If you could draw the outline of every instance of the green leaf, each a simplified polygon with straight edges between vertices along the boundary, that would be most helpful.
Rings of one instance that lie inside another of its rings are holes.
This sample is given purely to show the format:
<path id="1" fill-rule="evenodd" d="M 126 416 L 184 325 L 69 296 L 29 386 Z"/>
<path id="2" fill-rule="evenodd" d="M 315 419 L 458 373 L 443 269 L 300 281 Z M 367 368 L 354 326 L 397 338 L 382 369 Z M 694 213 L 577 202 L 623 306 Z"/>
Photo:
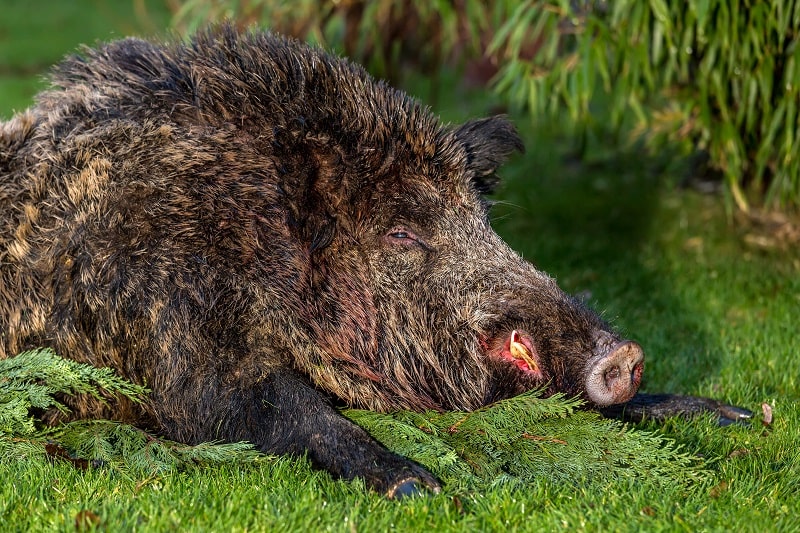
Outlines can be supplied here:
<path id="1" fill-rule="evenodd" d="M 668 27 L 670 26 L 670 17 L 669 10 L 665 1 L 666 0 L 650 0 L 650 5 L 653 12 L 658 21 Z"/>

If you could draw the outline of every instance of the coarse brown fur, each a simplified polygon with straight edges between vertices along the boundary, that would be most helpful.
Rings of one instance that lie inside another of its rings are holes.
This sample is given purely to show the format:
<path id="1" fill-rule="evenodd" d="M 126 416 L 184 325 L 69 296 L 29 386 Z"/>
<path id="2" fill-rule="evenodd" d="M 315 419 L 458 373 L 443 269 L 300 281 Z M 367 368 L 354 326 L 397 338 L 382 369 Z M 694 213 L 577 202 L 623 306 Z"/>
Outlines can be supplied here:
<path id="1" fill-rule="evenodd" d="M 361 68 L 308 46 L 263 32 L 239 33 L 226 25 L 197 34 L 188 44 L 157 44 L 135 39 L 122 40 L 65 60 L 52 74 L 53 88 L 39 95 L 36 105 L 0 126 L 0 359 L 42 345 L 78 361 L 111 368 L 153 390 L 144 407 L 114 402 L 108 412 L 84 398 L 72 404 L 76 416 L 111 416 L 155 429 L 169 437 L 188 442 L 249 439 L 268 452 L 307 453 L 315 463 L 342 477 L 362 476 L 374 487 L 392 494 L 409 479 L 435 487 L 437 483 L 419 467 L 388 452 L 335 412 L 330 401 L 371 409 L 472 409 L 541 385 L 572 395 L 585 393 L 588 363 L 611 353 L 620 341 L 596 315 L 562 292 L 552 280 L 516 255 L 490 228 L 483 194 L 492 190 L 498 165 L 523 145 L 510 123 L 499 117 L 449 127 L 408 96 L 370 78 Z M 538 367 L 525 372 L 499 357 L 522 330 Z M 638 377 L 623 392 L 623 401 L 635 393 Z"/>

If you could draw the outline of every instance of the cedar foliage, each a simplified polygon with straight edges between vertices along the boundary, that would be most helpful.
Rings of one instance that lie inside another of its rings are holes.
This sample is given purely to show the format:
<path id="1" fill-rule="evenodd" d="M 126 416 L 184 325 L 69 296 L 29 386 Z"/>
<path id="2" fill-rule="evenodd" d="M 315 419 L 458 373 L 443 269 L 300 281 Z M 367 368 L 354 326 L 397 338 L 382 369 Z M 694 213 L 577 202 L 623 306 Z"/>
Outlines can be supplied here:
<path id="1" fill-rule="evenodd" d="M 657 433 L 633 430 L 618 422 L 600 418 L 597 414 L 579 410 L 581 402 L 558 395 L 544 399 L 537 390 L 470 412 L 403 412 L 384 414 L 361 410 L 346 410 L 343 414 L 369 431 L 389 448 L 424 465 L 444 482 L 448 491 L 463 492 L 498 486 L 522 487 L 542 478 L 557 482 L 578 483 L 586 481 L 645 480 L 651 483 L 686 487 L 704 482 L 710 476 L 703 463 Z M 31 456 L 48 456 L 66 459 L 85 469 L 89 464 L 140 476 L 196 465 L 211 465 L 221 463 L 250 463 L 268 459 L 246 443 L 223 444 L 212 443 L 190 446 L 166 440 L 129 425 L 103 420 L 73 421 L 53 427 L 43 426 L 33 413 L 50 408 L 67 409 L 56 397 L 60 394 L 89 394 L 99 399 L 119 395 L 142 402 L 147 391 L 116 376 L 108 369 L 101 369 L 60 358 L 48 349 L 34 350 L 0 362 L 0 460 L 11 460 Z"/>
<path id="2" fill-rule="evenodd" d="M 542 398 L 540 391 L 531 391 L 472 412 L 400 412 L 389 415 L 359 410 L 348 410 L 345 414 L 366 429 L 389 448 L 424 465 L 452 490 L 478 490 L 504 485 L 520 488 L 543 478 L 556 483 L 607 482 L 627 480 L 645 480 L 656 485 L 686 486 L 707 480 L 709 475 L 698 458 L 684 452 L 673 442 L 656 433 L 631 429 L 618 421 L 605 419 L 596 413 L 580 410 L 581 402 L 558 395 Z"/>
<path id="3" fill-rule="evenodd" d="M 800 210 L 800 41 L 800 0 L 709 0 L 670 1 L 664 0 L 494 0 L 391 0 L 375 2 L 360 0 L 184 0 L 175 10 L 174 25 L 189 32 L 204 22 L 234 19 L 244 26 L 258 24 L 339 50 L 367 66 L 373 74 L 397 82 L 401 71 L 410 67 L 434 78 L 445 64 L 470 63 L 489 75 L 496 90 L 507 102 L 527 109 L 534 120 L 546 114 L 569 119 L 582 150 L 591 134 L 602 136 L 610 129 L 627 143 L 642 141 L 653 152 L 681 153 L 700 163 L 693 171 L 712 176 L 723 175 L 732 202 L 745 212 L 753 205 Z"/>
<path id="4" fill-rule="evenodd" d="M 37 349 L 0 361 L 0 460 L 5 459 L 47 455 L 75 461 L 76 465 L 84 466 L 86 461 L 141 475 L 193 465 L 211 464 L 223 462 L 251 462 L 260 457 L 248 443 L 219 444 L 212 443 L 190 446 L 160 438 L 140 429 L 113 421 L 101 420 L 79 420 L 52 427 L 43 426 L 33 413 L 53 408 L 66 413 L 69 409 L 58 399 L 59 395 L 88 394 L 104 402 L 117 394 L 137 403 L 144 400 L 148 389 L 128 382 L 107 368 L 97 368 L 59 357 L 51 349 Z"/>

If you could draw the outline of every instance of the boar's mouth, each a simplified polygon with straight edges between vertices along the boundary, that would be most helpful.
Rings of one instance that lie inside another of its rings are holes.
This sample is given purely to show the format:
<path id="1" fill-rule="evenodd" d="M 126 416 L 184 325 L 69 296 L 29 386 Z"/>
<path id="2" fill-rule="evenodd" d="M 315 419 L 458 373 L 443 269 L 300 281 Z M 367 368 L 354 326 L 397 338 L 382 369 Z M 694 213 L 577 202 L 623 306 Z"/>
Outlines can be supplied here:
<path id="1" fill-rule="evenodd" d="M 511 364 L 524 373 L 539 378 L 543 377 L 540 359 L 532 341 L 528 335 L 520 330 L 513 330 L 499 345 L 493 349 L 489 350 L 489 353 L 502 360 Z"/>
<path id="2" fill-rule="evenodd" d="M 623 403 L 630 400 L 636 392 L 641 382 L 644 366 L 644 354 L 642 348 L 635 342 L 628 340 L 619 340 L 605 332 L 600 332 L 594 350 L 585 366 L 579 374 L 580 378 L 571 386 L 546 370 L 535 344 L 527 333 L 522 330 L 515 329 L 509 334 L 499 336 L 492 342 L 483 344 L 489 356 L 517 370 L 521 375 L 531 379 L 527 383 L 529 387 L 537 383 L 541 384 L 550 378 L 555 378 L 557 391 L 569 394 L 577 394 L 583 396 L 596 406 L 601 407 Z"/>

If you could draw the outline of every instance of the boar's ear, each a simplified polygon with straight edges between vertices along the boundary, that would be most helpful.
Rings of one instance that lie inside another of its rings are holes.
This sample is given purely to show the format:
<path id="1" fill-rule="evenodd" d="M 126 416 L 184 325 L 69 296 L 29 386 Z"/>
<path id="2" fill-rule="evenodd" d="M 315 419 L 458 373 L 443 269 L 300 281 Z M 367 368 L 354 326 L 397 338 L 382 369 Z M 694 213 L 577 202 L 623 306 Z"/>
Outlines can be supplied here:
<path id="1" fill-rule="evenodd" d="M 498 182 L 495 172 L 515 150 L 524 152 L 524 146 L 520 137 L 513 125 L 502 115 L 470 121 L 465 123 L 454 130 L 455 137 L 465 146 L 467 154 L 467 169 L 473 173 L 473 182 L 477 190 L 482 194 L 489 194 L 493 191 Z"/>

